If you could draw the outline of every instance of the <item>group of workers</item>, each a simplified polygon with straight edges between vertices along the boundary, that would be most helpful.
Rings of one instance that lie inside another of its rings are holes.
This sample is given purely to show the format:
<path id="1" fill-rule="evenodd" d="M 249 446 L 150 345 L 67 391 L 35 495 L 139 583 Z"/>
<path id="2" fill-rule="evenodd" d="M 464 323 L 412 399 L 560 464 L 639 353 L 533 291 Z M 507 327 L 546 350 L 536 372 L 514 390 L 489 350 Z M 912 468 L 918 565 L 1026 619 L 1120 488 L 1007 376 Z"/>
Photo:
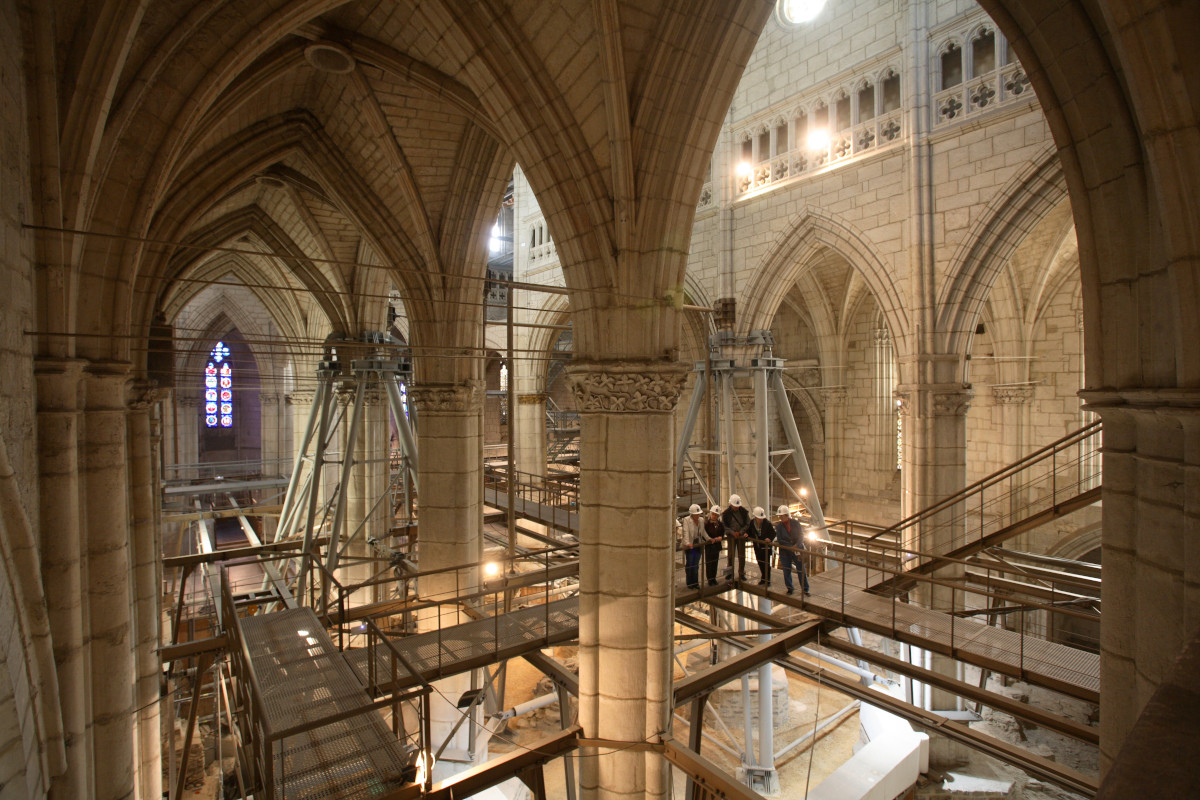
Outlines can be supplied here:
<path id="1" fill-rule="evenodd" d="M 728 506 L 723 510 L 714 504 L 705 519 L 699 504 L 691 504 L 688 515 L 682 522 L 682 547 L 685 558 L 685 575 L 687 588 L 700 589 L 700 565 L 702 561 L 708 585 L 716 587 L 722 548 L 726 549 L 727 575 L 731 581 L 734 574 L 735 560 L 738 580 L 746 581 L 746 541 L 751 542 L 760 573 L 759 585 L 770 586 L 773 553 L 777 548 L 787 594 L 794 594 L 792 571 L 796 571 L 804 596 L 809 595 L 809 585 L 805 567 L 799 552 L 807 549 L 800 522 L 792 518 L 786 505 L 779 505 L 776 515 L 776 524 L 772 524 L 763 508 L 757 506 L 750 512 L 743 506 L 740 495 L 730 495 Z M 771 541 L 777 541 L 779 548 L 771 547 Z"/>

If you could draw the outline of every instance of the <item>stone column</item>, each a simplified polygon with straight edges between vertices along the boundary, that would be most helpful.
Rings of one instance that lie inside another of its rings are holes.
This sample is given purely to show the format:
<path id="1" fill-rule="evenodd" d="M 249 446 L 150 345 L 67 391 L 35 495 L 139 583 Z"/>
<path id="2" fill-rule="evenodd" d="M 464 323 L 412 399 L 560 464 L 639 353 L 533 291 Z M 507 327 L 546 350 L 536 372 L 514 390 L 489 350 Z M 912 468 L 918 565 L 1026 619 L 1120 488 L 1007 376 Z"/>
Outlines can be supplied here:
<path id="1" fill-rule="evenodd" d="M 286 402 L 291 408 L 291 428 L 296 434 L 293 438 L 293 446 L 290 455 L 293 460 L 300 455 L 304 447 L 302 437 L 310 414 L 315 396 L 315 392 L 311 390 L 301 390 L 292 392 L 286 395 Z"/>
<path id="2" fill-rule="evenodd" d="M 128 364 L 113 362 L 92 362 L 85 371 L 84 384 L 86 403 L 83 419 L 81 463 L 86 571 L 86 609 L 91 670 L 88 686 L 91 696 L 90 719 L 95 782 L 89 796 L 102 800 L 125 798 L 134 793 L 134 676 L 131 575 L 133 562 L 131 558 L 127 468 L 126 411 Z"/>
<path id="3" fill-rule="evenodd" d="M 1000 410 L 1001 435 L 1002 439 L 1002 463 L 1006 465 L 1015 462 L 1029 451 L 1030 404 L 1034 394 L 1033 386 L 1024 386 L 994 386 L 992 390 L 994 401 Z M 1019 485 L 1013 489 L 1008 506 L 1009 522 L 1014 521 L 1028 502 L 1028 492 Z M 1021 534 L 1015 542 L 1019 550 L 1028 546 L 1028 534 Z"/>
<path id="4" fill-rule="evenodd" d="M 1104 701 L 1101 722 L 1101 773 L 1106 772 L 1155 689 L 1164 681 L 1176 659 L 1200 623 L 1200 503 L 1200 394 L 1194 390 L 1149 389 L 1128 391 L 1082 391 L 1088 410 L 1098 413 L 1103 421 L 1103 541 L 1102 574 L 1106 612 L 1101 632 L 1101 684 Z"/>
<path id="5" fill-rule="evenodd" d="M 37 426 L 39 466 L 40 526 L 45 533 L 40 536 L 41 561 L 51 633 L 62 708 L 62 726 L 65 742 L 66 772 L 53 780 L 50 796 L 56 800 L 66 800 L 90 796 L 92 783 L 91 732 L 89 721 L 87 678 L 91 671 L 90 651 L 85 646 L 86 607 L 82 532 L 79 501 L 81 488 L 79 454 L 81 420 L 83 360 L 45 358 L 36 360 L 34 368 L 37 385 Z"/>
<path id="6" fill-rule="evenodd" d="M 160 643 L 161 543 L 157 502 L 158 490 L 158 475 L 154 469 L 157 436 L 156 405 L 165 393 L 157 391 L 153 382 L 135 382 L 129 389 L 127 421 L 128 483 L 130 489 L 130 509 L 133 568 L 134 635 L 132 640 L 135 675 L 134 695 L 137 714 L 134 723 L 136 730 L 136 766 L 139 795 L 145 798 L 157 798 L 162 796 L 161 762 L 160 703 L 161 662 L 157 654 Z"/>
<path id="7" fill-rule="evenodd" d="M 906 517 L 963 488 L 966 483 L 966 416 L 973 393 L 969 387 L 959 384 L 921 384 L 901 387 L 896 393 L 904 425 L 902 515 Z M 924 534 L 918 525 L 905 537 L 904 548 L 930 553 L 947 552 L 962 531 L 947 526 L 940 514 L 930 522 Z M 934 610 L 951 611 L 956 599 L 949 588 L 919 583 L 914 595 L 918 603 Z M 931 760 L 940 767 L 960 763 L 966 758 L 965 747 L 944 737 L 934 737 L 931 741 Z M 935 653 L 927 653 L 929 667 L 944 675 L 959 677 L 959 665 L 954 659 Z M 956 709 L 960 706 L 957 696 L 934 688 L 930 694 L 929 708 L 939 711 Z M 961 567 L 956 565 L 935 572 L 938 578 L 953 580 L 961 577 Z M 961 607 L 964 599 L 960 592 L 956 600 Z"/>
<path id="8" fill-rule="evenodd" d="M 484 387 L 481 382 L 468 381 L 450 384 L 427 383 L 409 388 L 409 397 L 417 408 L 418 450 L 420 454 L 418 536 L 419 567 L 423 572 L 461 565 L 465 568 L 419 578 L 420 599 L 449 599 L 473 589 L 480 583 L 478 566 L 482 557 L 483 504 L 482 500 L 483 412 Z M 435 750 L 461 716 L 453 704 L 470 685 L 469 673 L 438 682 L 440 693 L 431 698 L 432 730 Z M 434 780 L 441 780 L 462 769 L 468 743 L 468 725 L 462 726 L 434 769 Z M 468 620 L 453 603 L 418 615 L 418 630 L 427 631 L 453 626 Z"/>
<path id="9" fill-rule="evenodd" d="M 193 391 L 176 390 L 177 394 L 175 404 L 176 409 L 174 438 L 178 445 L 176 456 L 176 464 L 195 464 L 199 462 L 199 443 L 201 411 L 203 404 L 201 397 Z M 197 478 L 195 469 L 176 473 L 176 478 Z"/>
<path id="10" fill-rule="evenodd" d="M 819 389 L 824 409 L 824 467 L 824 491 L 823 509 L 827 515 L 843 513 L 844 469 L 843 455 L 845 448 L 844 433 L 845 410 L 847 402 L 847 391 L 844 386 Z"/>
<path id="11" fill-rule="evenodd" d="M 582 419 L 580 506 L 580 719 L 585 736 L 630 743 L 655 740 L 669 728 L 672 707 L 674 478 L 673 411 L 689 371 L 688 365 L 661 361 L 601 362 L 577 360 L 568 373 Z M 628 750 L 595 749 L 582 759 L 581 785 L 586 798 L 666 797 L 669 792 L 667 763 L 657 754 Z"/>
<path id="12" fill-rule="evenodd" d="M 517 470 L 544 479 L 547 473 L 547 414 L 546 405 L 548 396 L 544 393 L 522 393 L 517 395 L 517 408 L 513 418 L 515 422 L 514 437 L 514 455 Z"/>

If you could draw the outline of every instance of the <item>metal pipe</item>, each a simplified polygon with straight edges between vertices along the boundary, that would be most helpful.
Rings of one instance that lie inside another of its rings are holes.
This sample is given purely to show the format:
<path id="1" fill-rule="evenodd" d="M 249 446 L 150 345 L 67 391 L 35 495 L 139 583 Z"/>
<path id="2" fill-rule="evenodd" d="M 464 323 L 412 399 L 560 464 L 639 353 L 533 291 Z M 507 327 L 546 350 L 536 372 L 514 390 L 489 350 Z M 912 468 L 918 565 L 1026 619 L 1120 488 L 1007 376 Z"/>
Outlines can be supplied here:
<path id="1" fill-rule="evenodd" d="M 359 374 L 355 394 L 354 404 L 347 432 L 346 446 L 343 455 L 334 515 L 326 564 L 326 568 L 331 575 L 337 568 L 340 555 L 339 547 L 347 511 L 350 480 L 354 463 L 353 452 L 361 421 L 366 389 L 366 374 Z M 322 596 L 322 608 L 327 603 L 328 584 L 323 581 Z"/>
<path id="2" fill-rule="evenodd" d="M 297 578 L 296 600 L 303 604 L 314 534 L 313 528 L 324 460 L 324 456 L 329 424 L 329 417 L 332 380 L 337 369 L 329 362 L 324 362 L 318 370 L 318 385 L 325 388 L 321 393 L 321 414 L 309 490 L 307 519 L 301 563 Z"/>
<path id="3" fill-rule="evenodd" d="M 863 679 L 864 685 L 868 685 L 873 682 L 888 686 L 895 685 L 895 682 L 874 673 L 869 670 L 807 647 L 801 647 L 797 650 L 810 656 L 858 675 Z"/>
<path id="4" fill-rule="evenodd" d="M 504 720 L 523 715 L 558 702 L 559 698 L 558 692 L 551 692 L 533 698 L 527 701 L 492 715 L 492 719 Z"/>
<path id="5" fill-rule="evenodd" d="M 393 417 L 395 418 L 402 448 L 407 459 L 413 486 L 419 490 L 418 477 L 419 466 L 417 448 L 411 427 L 399 392 L 399 374 L 393 373 L 384 381 Z"/>
<path id="6" fill-rule="evenodd" d="M 701 371 L 699 363 L 695 372 L 695 382 L 692 396 L 682 429 L 680 430 L 676 453 L 675 470 L 675 483 L 677 487 L 683 471 L 689 446 L 707 388 L 707 376 L 706 371 Z"/>
<path id="7" fill-rule="evenodd" d="M 790 413 L 783 413 L 783 409 L 790 409 L 786 389 L 783 383 L 781 371 L 773 370 L 770 377 L 774 388 L 777 406 L 780 410 L 779 416 L 784 428 L 784 432 L 792 449 L 792 455 L 802 486 L 807 489 L 809 494 L 805 501 L 809 512 L 814 519 L 818 530 L 824 531 L 827 526 L 799 433 L 794 419 Z"/>

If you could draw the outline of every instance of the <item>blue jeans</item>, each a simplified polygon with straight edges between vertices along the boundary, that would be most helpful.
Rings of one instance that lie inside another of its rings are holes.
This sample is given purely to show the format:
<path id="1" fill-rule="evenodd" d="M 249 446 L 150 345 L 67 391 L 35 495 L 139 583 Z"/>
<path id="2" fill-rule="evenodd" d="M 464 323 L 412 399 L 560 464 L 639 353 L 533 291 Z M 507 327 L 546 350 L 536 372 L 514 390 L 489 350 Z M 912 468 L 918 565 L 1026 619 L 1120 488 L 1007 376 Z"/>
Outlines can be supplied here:
<path id="1" fill-rule="evenodd" d="M 684 552 L 685 558 L 685 582 L 687 586 L 695 588 L 699 586 L 699 565 L 701 560 L 702 548 L 698 546 L 689 549 L 685 548 Z"/>
<path id="2" fill-rule="evenodd" d="M 779 551 L 779 564 L 783 573 L 785 586 L 789 591 L 794 589 L 791 574 L 791 567 L 795 567 L 801 583 L 801 587 L 804 592 L 809 592 L 809 585 L 805 569 L 799 553 L 786 548 L 781 547 Z"/>

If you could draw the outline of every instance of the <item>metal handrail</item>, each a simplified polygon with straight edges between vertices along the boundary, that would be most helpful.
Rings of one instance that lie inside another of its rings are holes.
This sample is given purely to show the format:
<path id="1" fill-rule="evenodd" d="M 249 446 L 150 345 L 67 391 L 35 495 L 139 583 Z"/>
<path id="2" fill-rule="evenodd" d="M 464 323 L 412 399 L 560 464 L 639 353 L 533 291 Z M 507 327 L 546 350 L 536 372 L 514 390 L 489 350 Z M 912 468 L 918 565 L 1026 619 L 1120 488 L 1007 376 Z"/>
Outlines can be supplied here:
<path id="1" fill-rule="evenodd" d="M 1078 443 L 1091 436 L 1102 432 L 1102 420 L 1097 420 L 1067 435 L 1036 451 L 986 476 L 938 502 L 907 517 L 871 537 L 874 539 L 889 533 L 896 533 L 926 518 L 942 512 L 991 486 L 1055 455 L 1070 446 Z"/>

